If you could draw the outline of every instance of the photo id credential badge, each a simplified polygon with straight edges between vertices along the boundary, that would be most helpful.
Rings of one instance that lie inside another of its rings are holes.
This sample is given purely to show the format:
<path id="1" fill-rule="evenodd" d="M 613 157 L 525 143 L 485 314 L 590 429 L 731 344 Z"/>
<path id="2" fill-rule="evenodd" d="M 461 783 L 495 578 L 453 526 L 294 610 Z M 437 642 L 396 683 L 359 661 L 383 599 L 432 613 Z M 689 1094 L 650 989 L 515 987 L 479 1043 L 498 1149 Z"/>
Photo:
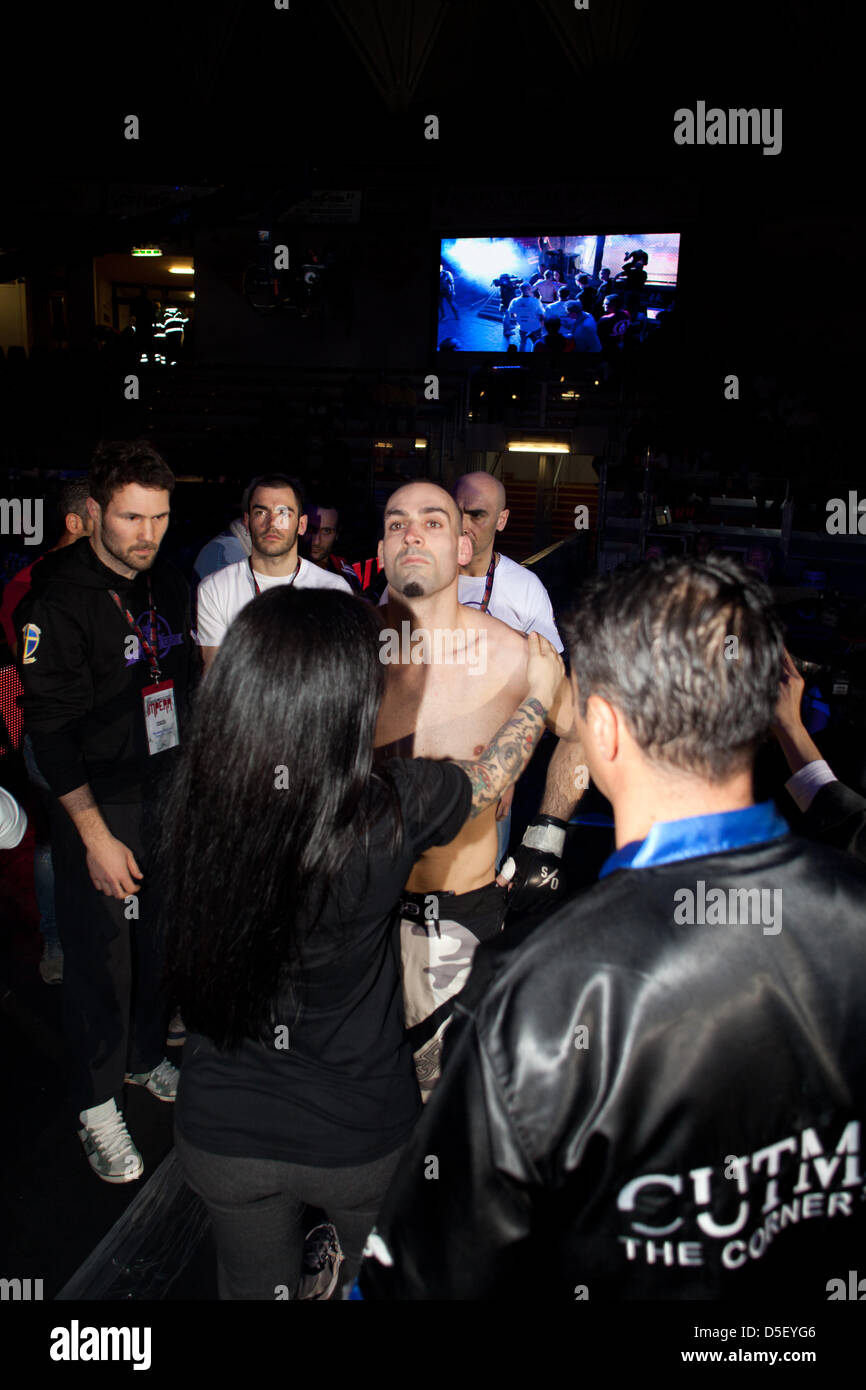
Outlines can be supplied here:
<path id="1" fill-rule="evenodd" d="M 144 712 L 149 754 L 154 755 L 179 745 L 179 739 L 175 701 L 174 682 L 169 680 L 148 686 L 143 689 Z"/>

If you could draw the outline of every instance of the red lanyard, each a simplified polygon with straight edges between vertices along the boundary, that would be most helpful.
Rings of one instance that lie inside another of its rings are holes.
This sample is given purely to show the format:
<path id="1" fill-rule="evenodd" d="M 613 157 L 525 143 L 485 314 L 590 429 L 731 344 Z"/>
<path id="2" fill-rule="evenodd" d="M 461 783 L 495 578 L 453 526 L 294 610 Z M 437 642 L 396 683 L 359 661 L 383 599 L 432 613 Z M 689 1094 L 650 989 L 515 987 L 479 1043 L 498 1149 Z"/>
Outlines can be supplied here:
<path id="1" fill-rule="evenodd" d="M 248 560 L 250 571 L 254 586 L 256 596 L 260 595 L 261 591 L 253 570 L 251 556 Z M 296 567 L 291 579 L 287 581 L 289 585 L 293 585 L 299 572 L 301 560 L 299 556 Z"/>
<path id="2" fill-rule="evenodd" d="M 125 609 L 116 591 L 110 590 L 110 595 L 133 629 L 146 655 L 154 682 L 158 683 L 160 679 L 160 670 L 158 662 L 158 640 L 156 624 L 156 614 L 153 602 L 150 574 L 147 579 L 150 625 L 150 642 L 148 642 L 140 628 L 133 618 L 129 610 Z"/>
<path id="3" fill-rule="evenodd" d="M 496 562 L 496 555 L 494 551 L 487 573 L 483 597 L 480 607 L 480 612 L 487 612 L 492 589 Z"/>

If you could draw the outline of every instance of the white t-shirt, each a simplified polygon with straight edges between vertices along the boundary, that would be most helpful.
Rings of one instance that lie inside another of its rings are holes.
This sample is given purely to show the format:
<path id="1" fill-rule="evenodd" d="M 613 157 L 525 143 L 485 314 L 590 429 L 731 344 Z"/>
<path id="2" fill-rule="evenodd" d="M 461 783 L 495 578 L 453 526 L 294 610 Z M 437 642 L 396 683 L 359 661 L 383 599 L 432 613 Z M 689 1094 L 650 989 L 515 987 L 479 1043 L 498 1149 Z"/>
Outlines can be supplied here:
<path id="1" fill-rule="evenodd" d="M 248 560 L 244 559 L 207 576 L 199 585 L 197 593 L 197 627 L 196 640 L 200 646 L 217 647 L 222 643 L 227 629 L 242 608 L 257 595 Z M 322 569 L 302 557 L 293 587 L 337 589 L 351 594 L 352 590 L 348 582 L 336 574 Z M 266 576 L 256 572 L 256 580 L 262 593 L 269 589 L 290 583 L 293 576 Z"/>
<path id="2" fill-rule="evenodd" d="M 544 311 L 538 299 L 531 295 L 527 296 L 520 295 L 512 300 L 507 311 L 509 315 L 513 315 L 519 328 L 525 332 L 531 332 L 540 328 L 544 321 Z"/>
<path id="3" fill-rule="evenodd" d="M 559 653 L 564 649 L 556 627 L 551 602 L 543 584 L 532 571 L 501 555 L 495 570 L 488 611 L 491 616 L 524 633 L 535 631 L 549 639 Z M 484 593 L 486 574 L 476 577 L 460 575 L 458 583 L 458 596 L 461 603 L 480 608 Z"/>
<path id="4" fill-rule="evenodd" d="M 573 303 L 573 300 L 558 300 L 545 309 L 545 321 L 555 317 L 560 320 L 561 328 L 562 333 L 566 336 L 570 335 L 571 329 L 568 312 L 568 304 Z"/>
<path id="5" fill-rule="evenodd" d="M 17 847 L 24 837 L 27 827 L 27 817 L 24 811 L 11 794 L 0 786 L 0 849 L 12 849 Z"/>

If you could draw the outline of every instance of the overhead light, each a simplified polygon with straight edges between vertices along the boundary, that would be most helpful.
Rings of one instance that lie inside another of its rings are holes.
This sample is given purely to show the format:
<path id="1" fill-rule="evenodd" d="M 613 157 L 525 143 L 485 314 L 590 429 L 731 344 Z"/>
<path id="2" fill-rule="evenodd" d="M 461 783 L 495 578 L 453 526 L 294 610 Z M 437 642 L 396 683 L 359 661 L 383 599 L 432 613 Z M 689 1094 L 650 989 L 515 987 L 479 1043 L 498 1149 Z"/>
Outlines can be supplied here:
<path id="1" fill-rule="evenodd" d="M 393 448 L 393 444 L 389 441 L 374 441 L 372 447 L 375 449 L 389 449 Z"/>
<path id="2" fill-rule="evenodd" d="M 426 438 L 416 438 L 414 447 L 417 449 L 426 449 L 427 445 L 427 441 Z"/>
<path id="3" fill-rule="evenodd" d="M 510 452 L 524 452 L 538 454 L 547 454 L 554 453 L 567 455 L 570 451 L 570 446 L 564 443 L 541 440 L 509 441 L 506 449 Z"/>
<path id="4" fill-rule="evenodd" d="M 178 274 L 190 275 L 194 274 L 194 268 L 191 266 L 170 266 L 168 269 L 169 273 Z"/>
<path id="5" fill-rule="evenodd" d="M 163 253 L 158 247 L 133 247 L 131 252 L 132 256 L 139 257 L 161 257 Z"/>
<path id="6" fill-rule="evenodd" d="M 190 291 L 189 293 L 188 291 L 188 298 L 192 300 L 194 300 L 196 296 L 194 291 Z"/>

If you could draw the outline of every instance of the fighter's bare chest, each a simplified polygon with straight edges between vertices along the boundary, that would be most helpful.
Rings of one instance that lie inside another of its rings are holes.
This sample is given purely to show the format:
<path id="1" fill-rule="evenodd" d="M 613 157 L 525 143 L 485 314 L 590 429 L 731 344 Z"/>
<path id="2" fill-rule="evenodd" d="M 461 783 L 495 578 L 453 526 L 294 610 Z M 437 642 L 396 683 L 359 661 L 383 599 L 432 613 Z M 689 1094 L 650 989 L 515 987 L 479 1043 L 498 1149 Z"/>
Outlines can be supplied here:
<path id="1" fill-rule="evenodd" d="M 419 670 L 411 667 L 393 667 L 389 669 L 377 728 L 376 745 L 383 753 L 399 756 L 470 759 L 478 756 L 499 728 L 513 713 L 525 693 L 525 675 L 514 671 L 477 673 L 461 668 L 428 666 Z"/>

